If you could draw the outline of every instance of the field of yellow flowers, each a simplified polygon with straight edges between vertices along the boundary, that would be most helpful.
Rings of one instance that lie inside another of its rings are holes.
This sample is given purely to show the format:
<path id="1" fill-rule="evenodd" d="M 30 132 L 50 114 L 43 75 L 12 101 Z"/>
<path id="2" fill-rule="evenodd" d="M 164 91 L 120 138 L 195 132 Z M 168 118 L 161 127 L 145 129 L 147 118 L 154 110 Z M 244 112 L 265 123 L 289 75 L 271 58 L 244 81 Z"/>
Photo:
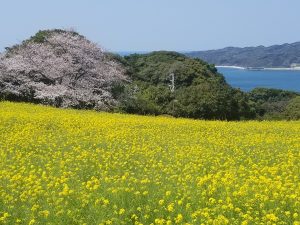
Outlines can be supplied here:
<path id="1" fill-rule="evenodd" d="M 0 102 L 0 224 L 131 224 L 300 224 L 300 122 L 236 122 L 202 121 L 161 117 L 152 117 L 57 109 L 49 107 L 19 103 Z"/>

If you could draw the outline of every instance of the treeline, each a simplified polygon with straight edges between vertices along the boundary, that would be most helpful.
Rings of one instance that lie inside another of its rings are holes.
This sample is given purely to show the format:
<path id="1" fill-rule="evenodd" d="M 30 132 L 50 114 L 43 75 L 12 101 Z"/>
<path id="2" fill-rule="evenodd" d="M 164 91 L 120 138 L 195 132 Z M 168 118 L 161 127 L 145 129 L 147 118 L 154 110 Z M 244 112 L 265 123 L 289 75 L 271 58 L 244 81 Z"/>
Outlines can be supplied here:
<path id="1" fill-rule="evenodd" d="M 250 104 L 254 106 L 255 112 L 255 119 L 266 120 L 300 120 L 300 94 L 295 92 L 276 89 L 260 88 L 256 88 L 247 94 Z"/>
<path id="2" fill-rule="evenodd" d="M 117 110 L 128 113 L 157 115 L 166 114 L 176 117 L 184 117 L 202 119 L 224 120 L 273 119 L 279 120 L 286 119 L 299 119 L 299 93 L 282 90 L 261 88 L 257 88 L 248 93 L 246 93 L 227 84 L 223 76 L 219 73 L 215 67 L 199 59 L 192 59 L 175 52 L 166 52 L 162 51 L 142 55 L 138 54 L 123 57 L 117 56 L 118 60 L 127 68 L 127 74 L 130 78 L 130 82 L 125 85 L 121 88 L 115 88 L 120 92 L 115 96 L 119 99 L 119 103 Z"/>

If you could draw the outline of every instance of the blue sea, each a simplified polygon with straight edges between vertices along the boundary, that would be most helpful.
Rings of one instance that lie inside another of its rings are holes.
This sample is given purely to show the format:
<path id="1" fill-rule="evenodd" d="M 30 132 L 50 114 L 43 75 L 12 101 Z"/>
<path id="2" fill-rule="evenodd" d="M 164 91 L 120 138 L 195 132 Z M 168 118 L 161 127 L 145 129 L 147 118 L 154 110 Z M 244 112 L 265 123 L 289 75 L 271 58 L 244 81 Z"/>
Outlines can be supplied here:
<path id="1" fill-rule="evenodd" d="M 277 71 L 271 70 L 260 70 L 256 71 L 252 70 L 247 70 L 228 68 L 221 68 L 219 67 L 217 71 L 223 74 L 227 82 L 232 86 L 240 89 L 246 91 L 250 91 L 254 88 L 259 87 L 272 88 L 288 90 L 300 92 L 300 71 L 276 70 Z"/>

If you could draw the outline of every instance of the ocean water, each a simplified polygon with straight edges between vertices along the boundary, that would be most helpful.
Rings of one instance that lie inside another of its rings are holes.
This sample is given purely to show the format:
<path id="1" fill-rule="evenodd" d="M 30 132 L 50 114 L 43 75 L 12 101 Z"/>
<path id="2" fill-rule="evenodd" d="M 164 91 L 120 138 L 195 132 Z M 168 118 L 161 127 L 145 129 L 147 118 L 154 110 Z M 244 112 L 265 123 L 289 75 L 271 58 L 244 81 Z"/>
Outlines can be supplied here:
<path id="1" fill-rule="evenodd" d="M 273 88 L 280 89 L 295 91 L 300 92 L 300 71 L 276 70 L 277 71 L 269 70 L 261 70 L 257 71 L 228 68 L 218 68 L 218 72 L 224 75 L 225 79 L 230 85 L 234 87 L 239 88 L 244 91 L 249 91 L 257 87 Z"/>

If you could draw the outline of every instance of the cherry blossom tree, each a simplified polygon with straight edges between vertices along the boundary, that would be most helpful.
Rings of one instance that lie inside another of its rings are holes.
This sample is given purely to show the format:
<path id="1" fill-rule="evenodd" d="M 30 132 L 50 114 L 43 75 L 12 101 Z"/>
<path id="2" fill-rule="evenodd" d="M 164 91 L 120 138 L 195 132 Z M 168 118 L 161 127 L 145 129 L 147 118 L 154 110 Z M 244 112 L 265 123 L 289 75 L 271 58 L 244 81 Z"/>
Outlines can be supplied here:
<path id="1" fill-rule="evenodd" d="M 111 92 L 111 87 L 115 84 L 126 80 L 125 71 L 121 64 L 108 55 L 101 47 L 75 32 L 58 30 L 55 31 L 48 31 L 42 41 L 27 40 L 22 43 L 7 50 L 0 58 L 0 95 L 5 98 L 9 99 L 34 101 L 64 107 L 84 107 L 100 109 L 106 109 L 117 104 Z"/>

